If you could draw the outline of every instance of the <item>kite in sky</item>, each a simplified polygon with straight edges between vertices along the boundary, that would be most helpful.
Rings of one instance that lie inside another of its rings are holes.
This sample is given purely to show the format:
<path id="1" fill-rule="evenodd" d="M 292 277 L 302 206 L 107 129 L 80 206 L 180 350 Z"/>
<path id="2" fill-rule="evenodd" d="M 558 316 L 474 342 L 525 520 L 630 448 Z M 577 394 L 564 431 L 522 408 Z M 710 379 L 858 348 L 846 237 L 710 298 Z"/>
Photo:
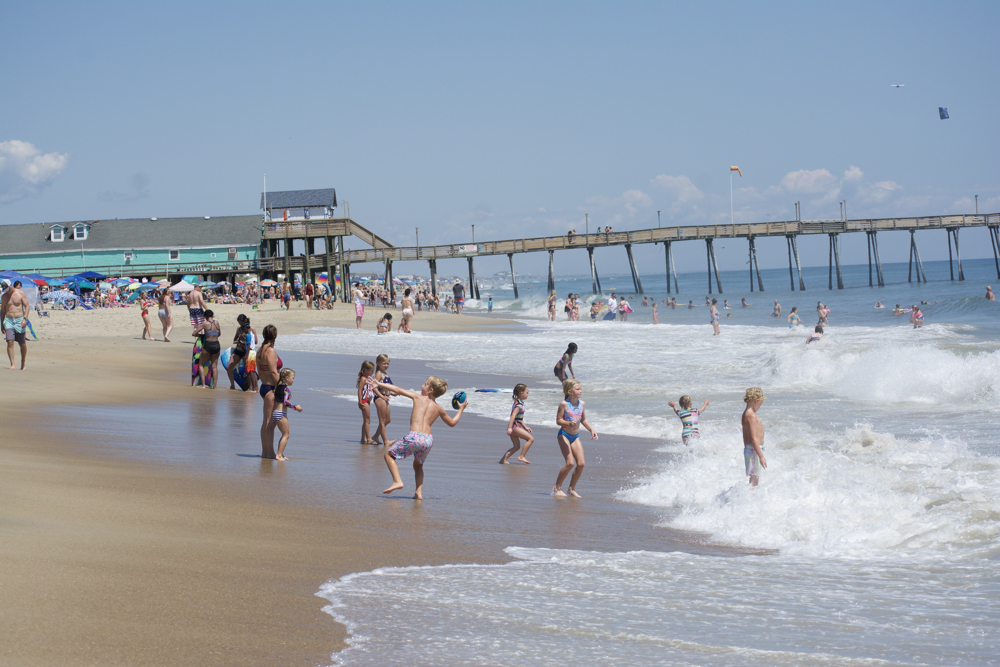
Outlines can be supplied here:
<path id="1" fill-rule="evenodd" d="M 890 87 L 894 87 L 898 88 L 903 87 L 906 85 L 904 84 L 890 84 Z"/>
<path id="2" fill-rule="evenodd" d="M 949 116 L 947 108 L 943 107 L 939 107 L 939 116 L 941 120 L 948 119 L 949 119 Z"/>

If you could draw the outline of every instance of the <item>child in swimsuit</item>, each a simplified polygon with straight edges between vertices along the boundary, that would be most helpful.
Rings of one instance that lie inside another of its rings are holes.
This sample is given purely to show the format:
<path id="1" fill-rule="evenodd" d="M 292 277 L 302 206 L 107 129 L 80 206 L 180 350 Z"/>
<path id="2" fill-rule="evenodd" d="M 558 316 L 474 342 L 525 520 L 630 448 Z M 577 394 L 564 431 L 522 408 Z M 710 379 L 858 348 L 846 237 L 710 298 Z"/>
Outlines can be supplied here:
<path id="1" fill-rule="evenodd" d="M 567 380 L 567 368 L 575 379 L 575 373 L 572 367 L 572 361 L 578 348 L 577 344 L 570 342 L 566 351 L 554 368 L 554 375 L 563 383 Z"/>
<path id="2" fill-rule="evenodd" d="M 443 407 L 436 403 L 436 399 L 447 391 L 448 384 L 446 380 L 431 375 L 422 386 L 420 393 L 406 390 L 391 384 L 373 382 L 373 386 L 381 391 L 410 398 L 413 402 L 410 421 L 410 431 L 405 437 L 397 441 L 386 451 L 384 458 L 393 480 L 392 485 L 383 491 L 384 495 L 404 487 L 399 473 L 397 460 L 413 455 L 415 460 L 413 464 L 416 486 L 414 498 L 422 500 L 423 465 L 433 445 L 432 425 L 439 416 L 448 426 L 456 426 L 468 404 L 468 400 L 462 403 L 454 417 L 449 416 Z"/>
<path id="3" fill-rule="evenodd" d="M 504 453 L 499 463 L 507 465 L 509 457 L 521 448 L 520 440 L 525 440 L 524 448 L 517 461 L 527 464 L 531 464 L 525 457 L 534 440 L 530 428 L 524 425 L 524 418 L 525 410 L 524 403 L 530 393 L 526 384 L 517 384 L 513 391 L 513 404 L 507 428 L 507 434 L 511 439 L 512 447 Z"/>
<path id="4" fill-rule="evenodd" d="M 392 313 L 385 313 L 382 317 L 377 324 L 377 333 L 380 334 L 388 333 L 391 329 Z"/>
<path id="5" fill-rule="evenodd" d="M 363 417 L 363 423 L 361 433 L 361 444 L 376 444 L 371 438 L 369 433 L 370 425 L 370 404 L 375 399 L 375 394 L 369 381 L 376 368 L 374 363 L 366 359 L 362 365 L 357 377 L 358 406 L 362 413 Z"/>
<path id="6" fill-rule="evenodd" d="M 810 335 L 807 339 L 806 343 L 807 345 L 811 343 L 819 340 L 823 338 L 824 332 L 823 327 L 819 324 L 814 327 L 814 333 Z"/>
<path id="7" fill-rule="evenodd" d="M 691 440 L 696 439 L 700 439 L 700 434 L 698 424 L 700 414 L 704 412 L 710 403 L 707 399 L 701 409 L 693 409 L 691 396 L 685 395 L 679 398 L 678 402 L 670 401 L 667 403 L 675 412 L 682 421 L 682 440 L 685 445 L 689 445 Z"/>
<path id="8" fill-rule="evenodd" d="M 580 382 L 574 379 L 569 379 L 563 382 L 564 399 L 557 410 L 556 421 L 560 428 L 557 435 L 557 441 L 566 464 L 560 469 L 555 485 L 552 490 L 552 495 L 559 497 L 571 496 L 581 498 L 575 488 L 582 474 L 585 463 L 584 453 L 579 431 L 581 425 L 589 431 L 593 440 L 598 440 L 598 435 L 586 419 L 584 403 L 581 399 L 583 390 Z M 562 484 L 571 470 L 573 472 L 567 492 L 561 491 Z"/>
<path id="9" fill-rule="evenodd" d="M 271 419 L 281 433 L 276 459 L 284 461 L 290 460 L 282 454 L 288 442 L 290 430 L 287 415 L 288 406 L 301 413 L 303 408 L 299 405 L 292 405 L 290 399 L 290 387 L 295 379 L 295 371 L 285 367 L 280 373 L 279 382 L 274 391 L 274 408 Z"/>
<path id="10" fill-rule="evenodd" d="M 396 441 L 389 441 L 387 437 L 386 428 L 391 421 L 389 402 L 390 394 L 373 386 L 374 401 L 379 422 L 374 441 L 378 443 L 381 439 L 381 446 L 391 445 Z M 390 362 L 388 355 L 382 354 L 376 358 L 376 369 L 374 376 L 375 383 L 393 384 L 387 373 Z"/>

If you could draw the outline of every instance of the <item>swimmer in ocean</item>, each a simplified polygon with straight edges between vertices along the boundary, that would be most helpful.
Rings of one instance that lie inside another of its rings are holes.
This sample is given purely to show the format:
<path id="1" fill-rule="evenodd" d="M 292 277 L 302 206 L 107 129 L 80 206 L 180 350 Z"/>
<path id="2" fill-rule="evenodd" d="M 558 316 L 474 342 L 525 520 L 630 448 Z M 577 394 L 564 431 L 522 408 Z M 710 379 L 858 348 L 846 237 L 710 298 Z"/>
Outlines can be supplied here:
<path id="1" fill-rule="evenodd" d="M 811 343 L 819 340 L 823 338 L 824 333 L 822 325 L 817 324 L 814 329 L 814 332 L 807 338 L 806 343 L 807 345 Z"/>

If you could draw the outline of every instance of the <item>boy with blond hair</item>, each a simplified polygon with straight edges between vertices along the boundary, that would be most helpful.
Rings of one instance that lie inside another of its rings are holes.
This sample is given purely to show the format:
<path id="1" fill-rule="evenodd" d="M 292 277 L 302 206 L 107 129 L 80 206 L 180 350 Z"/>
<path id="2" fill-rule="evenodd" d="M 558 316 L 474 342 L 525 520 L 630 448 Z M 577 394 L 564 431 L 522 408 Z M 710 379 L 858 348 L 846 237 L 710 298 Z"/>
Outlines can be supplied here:
<path id="1" fill-rule="evenodd" d="M 409 433 L 394 443 L 384 455 L 385 461 L 393 479 L 393 484 L 382 492 L 386 494 L 404 487 L 396 461 L 414 455 L 415 490 L 414 499 L 422 500 L 423 464 L 433 445 L 432 425 L 439 416 L 450 428 L 456 426 L 468 404 L 468 400 L 462 403 L 454 417 L 449 416 L 444 408 L 436 403 L 436 399 L 445 393 L 448 388 L 447 380 L 434 376 L 429 376 L 421 388 L 420 393 L 403 389 L 396 385 L 377 382 L 372 379 L 371 384 L 383 392 L 408 397 L 413 401 Z"/>
<path id="2" fill-rule="evenodd" d="M 752 387 L 747 389 L 743 400 L 747 406 L 742 416 L 742 424 L 744 448 L 744 459 L 746 473 L 752 486 L 757 487 L 762 467 L 766 470 L 767 464 L 763 452 L 764 428 L 757 413 L 766 398 L 763 391 L 760 387 Z"/>

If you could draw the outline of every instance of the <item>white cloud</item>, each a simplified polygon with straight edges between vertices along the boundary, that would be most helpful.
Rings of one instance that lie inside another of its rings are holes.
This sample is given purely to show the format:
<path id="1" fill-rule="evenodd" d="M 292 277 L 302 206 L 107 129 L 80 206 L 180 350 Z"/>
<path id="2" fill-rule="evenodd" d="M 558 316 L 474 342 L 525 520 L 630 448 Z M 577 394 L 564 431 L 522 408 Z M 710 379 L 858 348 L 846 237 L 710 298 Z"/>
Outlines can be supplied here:
<path id="1" fill-rule="evenodd" d="M 652 183 L 661 189 L 665 190 L 673 196 L 677 203 L 682 204 L 702 200 L 705 196 L 692 182 L 687 176 L 673 176 L 662 174 L 652 179 Z"/>
<path id="2" fill-rule="evenodd" d="M 843 180 L 846 182 L 851 182 L 860 181 L 863 176 L 864 176 L 864 172 L 859 168 L 853 165 L 852 165 L 843 173 Z"/>
<path id="3" fill-rule="evenodd" d="M 815 194 L 828 192 L 836 183 L 836 179 L 827 169 L 818 169 L 814 170 L 799 170 L 786 174 L 779 185 L 790 193 Z"/>
<path id="4" fill-rule="evenodd" d="M 631 189 L 622 194 L 622 198 L 626 209 L 631 214 L 635 214 L 640 208 L 648 208 L 652 203 L 651 198 L 640 190 L 635 189 Z"/>
<path id="5" fill-rule="evenodd" d="M 18 140 L 0 142 L 0 202 L 9 202 L 35 193 L 39 188 L 49 184 L 54 178 L 66 168 L 69 158 L 68 154 L 51 153 L 43 154 L 31 143 Z"/>
<path id="6" fill-rule="evenodd" d="M 870 185 L 863 185 L 858 187 L 858 193 L 861 197 L 863 202 L 873 204 L 879 204 L 884 202 L 891 197 L 895 193 L 904 189 L 902 186 L 892 181 L 883 181 Z"/>

